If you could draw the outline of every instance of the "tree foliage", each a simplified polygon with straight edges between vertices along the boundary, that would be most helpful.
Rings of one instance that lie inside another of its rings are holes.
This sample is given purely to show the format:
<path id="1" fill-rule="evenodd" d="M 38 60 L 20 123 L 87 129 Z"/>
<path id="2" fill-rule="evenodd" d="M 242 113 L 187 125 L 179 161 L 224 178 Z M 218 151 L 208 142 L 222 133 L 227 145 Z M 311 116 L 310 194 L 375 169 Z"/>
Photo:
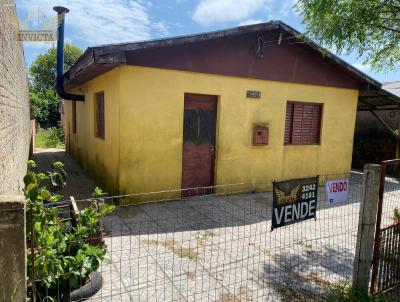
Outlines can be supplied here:
<path id="1" fill-rule="evenodd" d="M 58 104 L 59 98 L 56 94 L 54 87 L 56 83 L 56 48 L 50 48 L 46 53 L 38 55 L 29 68 L 30 77 L 29 75 L 30 100 L 32 105 L 32 111 L 33 115 L 42 127 L 47 127 L 48 125 L 55 126 L 60 120 L 60 116 L 58 108 Z M 75 45 L 67 43 L 64 48 L 64 70 L 68 70 L 82 54 L 82 50 Z"/>
<path id="2" fill-rule="evenodd" d="M 399 47 L 400 37 L 400 0 L 298 0 L 295 7 L 299 13 L 303 16 L 308 34 L 326 47 L 335 49 L 340 53 L 348 53 L 356 51 L 359 57 L 365 58 L 364 64 L 370 64 L 375 71 L 387 71 L 397 69 L 400 59 L 400 51 Z"/>

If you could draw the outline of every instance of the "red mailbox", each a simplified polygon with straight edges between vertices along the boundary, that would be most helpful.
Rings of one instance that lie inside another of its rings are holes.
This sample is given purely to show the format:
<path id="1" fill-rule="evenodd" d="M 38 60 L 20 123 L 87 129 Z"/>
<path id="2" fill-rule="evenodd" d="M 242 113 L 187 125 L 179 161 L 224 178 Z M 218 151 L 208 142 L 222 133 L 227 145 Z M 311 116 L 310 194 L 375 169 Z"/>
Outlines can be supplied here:
<path id="1" fill-rule="evenodd" d="M 268 145 L 268 139 L 269 129 L 268 127 L 256 126 L 255 125 L 253 132 L 253 145 Z"/>

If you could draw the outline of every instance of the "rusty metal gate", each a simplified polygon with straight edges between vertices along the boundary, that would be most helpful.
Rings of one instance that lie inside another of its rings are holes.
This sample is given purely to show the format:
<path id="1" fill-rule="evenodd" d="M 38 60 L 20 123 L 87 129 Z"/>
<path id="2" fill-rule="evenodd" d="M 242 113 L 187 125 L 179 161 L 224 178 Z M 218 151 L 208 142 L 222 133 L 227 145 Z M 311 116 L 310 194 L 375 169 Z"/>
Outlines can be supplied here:
<path id="1" fill-rule="evenodd" d="M 382 161 L 382 167 L 379 196 L 376 227 L 373 261 L 370 292 L 374 294 L 387 290 L 400 283 L 400 205 L 400 159 Z"/>

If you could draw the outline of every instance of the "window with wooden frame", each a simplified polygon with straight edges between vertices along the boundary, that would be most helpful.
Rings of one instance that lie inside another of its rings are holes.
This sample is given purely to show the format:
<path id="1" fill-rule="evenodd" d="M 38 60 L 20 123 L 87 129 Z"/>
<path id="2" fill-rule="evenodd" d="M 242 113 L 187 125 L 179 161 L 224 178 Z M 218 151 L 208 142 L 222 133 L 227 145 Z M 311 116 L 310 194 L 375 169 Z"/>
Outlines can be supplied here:
<path id="1" fill-rule="evenodd" d="M 72 101 L 72 132 L 75 133 L 76 133 L 77 129 L 77 125 L 76 108 L 76 101 Z"/>
<path id="2" fill-rule="evenodd" d="M 95 136 L 99 138 L 105 139 L 105 111 L 104 96 L 104 92 L 99 92 L 95 94 Z"/>
<path id="3" fill-rule="evenodd" d="M 288 102 L 286 110 L 284 144 L 287 145 L 305 145 L 320 144 L 322 109 L 322 104 L 312 103 Z"/>
<path id="4" fill-rule="evenodd" d="M 210 110 L 196 109 L 185 109 L 184 112 L 184 135 L 183 133 L 185 143 L 202 144 L 215 144 L 215 119 L 216 121 L 215 111 Z"/>

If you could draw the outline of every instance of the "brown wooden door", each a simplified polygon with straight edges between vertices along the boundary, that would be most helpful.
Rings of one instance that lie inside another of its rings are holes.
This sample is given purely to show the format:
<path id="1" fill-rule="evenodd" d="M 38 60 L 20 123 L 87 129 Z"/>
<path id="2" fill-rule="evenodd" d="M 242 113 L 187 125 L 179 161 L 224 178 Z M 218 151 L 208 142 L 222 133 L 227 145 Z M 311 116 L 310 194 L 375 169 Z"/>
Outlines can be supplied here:
<path id="1" fill-rule="evenodd" d="M 182 172 L 182 189 L 184 189 L 182 195 L 186 196 L 202 194 L 207 194 L 212 192 L 212 188 L 206 188 L 214 185 L 215 140 L 216 132 L 216 122 L 217 96 L 190 94 L 185 94 L 184 107 L 183 155 Z"/>

